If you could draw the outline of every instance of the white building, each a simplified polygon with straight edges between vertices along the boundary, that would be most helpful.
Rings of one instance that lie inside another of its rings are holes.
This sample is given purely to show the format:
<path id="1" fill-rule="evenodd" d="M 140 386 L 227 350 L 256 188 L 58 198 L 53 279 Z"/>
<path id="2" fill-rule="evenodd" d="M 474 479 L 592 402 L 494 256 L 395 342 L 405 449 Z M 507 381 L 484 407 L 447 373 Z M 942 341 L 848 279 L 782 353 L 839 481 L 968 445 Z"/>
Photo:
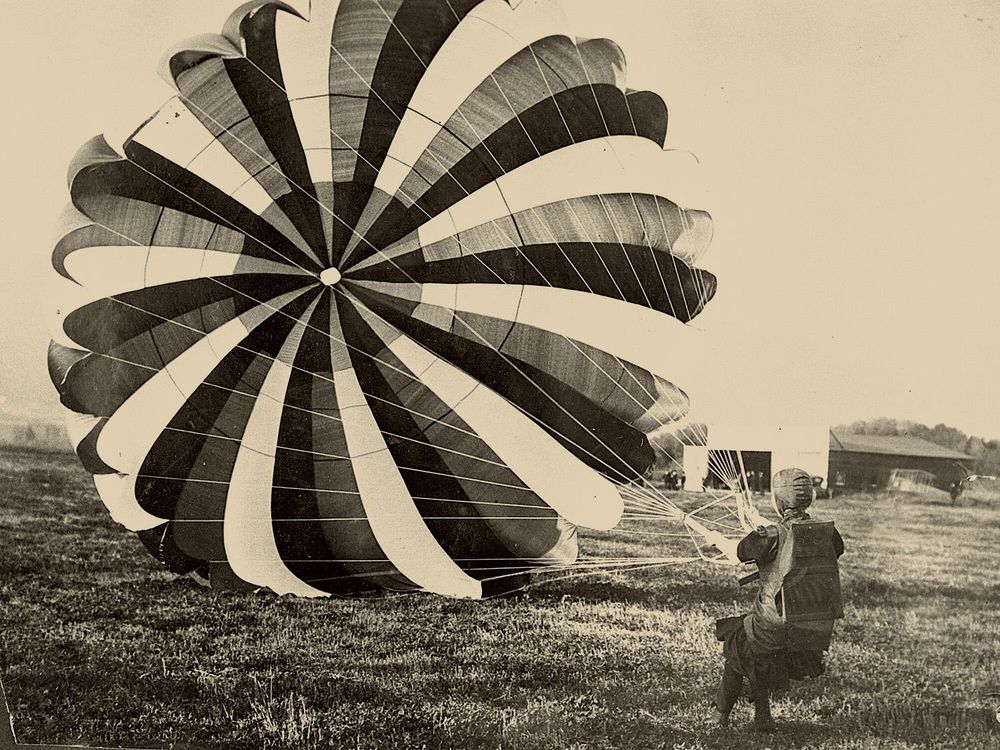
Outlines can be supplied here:
<path id="1" fill-rule="evenodd" d="M 793 467 L 802 469 L 826 480 L 829 463 L 829 425 L 802 425 L 792 424 L 766 425 L 759 423 L 715 423 L 708 426 L 706 445 L 684 445 L 685 490 L 700 491 L 711 466 L 715 474 L 724 473 L 728 467 L 739 468 L 740 460 L 747 472 L 759 472 L 769 486 L 770 478 L 777 470 Z"/>

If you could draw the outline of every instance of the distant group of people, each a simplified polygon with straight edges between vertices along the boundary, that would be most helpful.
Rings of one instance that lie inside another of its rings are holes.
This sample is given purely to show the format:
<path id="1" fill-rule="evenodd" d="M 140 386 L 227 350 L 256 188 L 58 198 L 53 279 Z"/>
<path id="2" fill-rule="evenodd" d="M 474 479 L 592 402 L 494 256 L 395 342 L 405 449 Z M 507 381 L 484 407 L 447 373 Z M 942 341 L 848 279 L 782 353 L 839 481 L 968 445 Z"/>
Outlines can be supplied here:
<path id="1" fill-rule="evenodd" d="M 669 490 L 678 491 L 684 488 L 686 477 L 683 471 L 679 471 L 672 469 L 665 473 L 663 479 L 664 485 L 664 489 Z"/>
<path id="2" fill-rule="evenodd" d="M 766 493 L 770 491 L 770 478 L 764 471 L 747 470 L 745 478 L 741 476 L 737 478 L 738 488 L 741 491 L 747 488 L 754 493 Z M 728 481 L 710 470 L 704 478 L 702 484 L 704 489 L 729 489 L 730 485 Z"/>
<path id="3" fill-rule="evenodd" d="M 761 471 L 750 470 L 746 472 L 746 481 L 749 488 L 752 492 L 757 492 L 762 493 L 770 491 L 770 478 L 765 472 Z"/>

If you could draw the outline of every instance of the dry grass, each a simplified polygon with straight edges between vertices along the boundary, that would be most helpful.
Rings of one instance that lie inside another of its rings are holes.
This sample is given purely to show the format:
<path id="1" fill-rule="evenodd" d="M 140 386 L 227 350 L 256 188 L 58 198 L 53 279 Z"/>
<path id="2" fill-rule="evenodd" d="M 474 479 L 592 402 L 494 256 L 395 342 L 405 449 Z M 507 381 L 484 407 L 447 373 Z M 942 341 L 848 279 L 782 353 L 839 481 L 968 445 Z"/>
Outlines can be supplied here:
<path id="1" fill-rule="evenodd" d="M 978 477 L 977 479 L 966 483 L 962 494 L 958 500 L 959 504 L 987 504 L 1000 505 L 1000 479 L 989 477 Z"/>
<path id="2" fill-rule="evenodd" d="M 917 498 L 854 496 L 827 502 L 818 513 L 836 519 L 849 547 L 842 571 L 849 608 L 828 660 L 828 674 L 776 701 L 781 733 L 759 738 L 749 733 L 747 707 L 740 707 L 732 729 L 711 731 L 702 724 L 720 667 L 719 644 L 712 639 L 712 621 L 745 607 L 747 595 L 720 569 L 699 565 L 541 584 L 521 599 L 466 603 L 416 595 L 368 601 L 303 601 L 270 596 L 220 595 L 159 572 L 135 539 L 108 520 L 85 474 L 67 458 L 8 454 L 0 457 L 0 619 L 3 675 L 21 741 L 222 748 L 690 748 L 996 748 L 1000 736 L 984 689 L 1000 689 L 1000 554 L 996 506 L 952 506 Z M 584 540 L 592 553 L 661 551 L 650 536 L 623 545 L 604 534 Z"/>

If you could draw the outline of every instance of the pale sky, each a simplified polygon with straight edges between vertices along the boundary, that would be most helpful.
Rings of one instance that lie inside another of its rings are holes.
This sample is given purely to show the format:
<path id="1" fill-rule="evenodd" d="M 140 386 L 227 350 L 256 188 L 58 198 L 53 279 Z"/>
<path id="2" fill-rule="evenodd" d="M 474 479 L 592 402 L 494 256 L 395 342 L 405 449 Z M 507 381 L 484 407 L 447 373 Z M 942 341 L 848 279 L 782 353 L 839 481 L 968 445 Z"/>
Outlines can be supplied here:
<path id="1" fill-rule="evenodd" d="M 972 434 L 1000 438 L 1000 301 L 1000 210 L 1000 35 L 1000 4 L 986 0 L 787 2 L 636 0 L 565 0 L 582 37 L 612 37 L 628 55 L 630 86 L 658 91 L 670 107 L 668 146 L 696 154 L 701 203 L 715 217 L 715 241 L 703 264 L 720 275 L 720 293 L 699 324 L 721 352 L 716 370 L 729 379 L 695 395 L 734 419 L 837 422 L 881 415 L 956 426 Z M 57 417 L 56 400 L 45 371 L 47 280 L 55 217 L 68 199 L 64 173 L 80 143 L 102 131 L 121 138 L 157 109 L 172 92 L 155 74 L 159 56 L 171 44 L 202 32 L 217 32 L 237 0 L 35 0 L 4 3 L 5 43 L 0 49 L 0 78 L 7 106 L 0 127 L 4 180 L 0 238 L 6 256 L 0 310 L 5 326 L 0 374 L 0 411 Z"/>

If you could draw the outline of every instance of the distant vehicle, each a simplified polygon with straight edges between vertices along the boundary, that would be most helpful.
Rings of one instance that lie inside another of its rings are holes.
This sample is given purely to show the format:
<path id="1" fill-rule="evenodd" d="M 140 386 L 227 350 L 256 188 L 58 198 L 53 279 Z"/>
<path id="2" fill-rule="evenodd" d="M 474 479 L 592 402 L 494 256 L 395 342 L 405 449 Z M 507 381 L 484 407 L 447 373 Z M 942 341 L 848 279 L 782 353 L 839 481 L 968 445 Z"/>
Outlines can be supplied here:
<path id="1" fill-rule="evenodd" d="M 953 483 L 949 493 L 953 502 L 957 503 L 960 497 L 965 496 L 972 502 L 996 502 L 1000 495 L 1000 478 L 990 475 L 971 474 Z"/>
<path id="2" fill-rule="evenodd" d="M 824 477 L 818 476 L 812 476 L 812 483 L 817 499 L 828 499 L 832 496 L 830 490 L 823 486 Z"/>

